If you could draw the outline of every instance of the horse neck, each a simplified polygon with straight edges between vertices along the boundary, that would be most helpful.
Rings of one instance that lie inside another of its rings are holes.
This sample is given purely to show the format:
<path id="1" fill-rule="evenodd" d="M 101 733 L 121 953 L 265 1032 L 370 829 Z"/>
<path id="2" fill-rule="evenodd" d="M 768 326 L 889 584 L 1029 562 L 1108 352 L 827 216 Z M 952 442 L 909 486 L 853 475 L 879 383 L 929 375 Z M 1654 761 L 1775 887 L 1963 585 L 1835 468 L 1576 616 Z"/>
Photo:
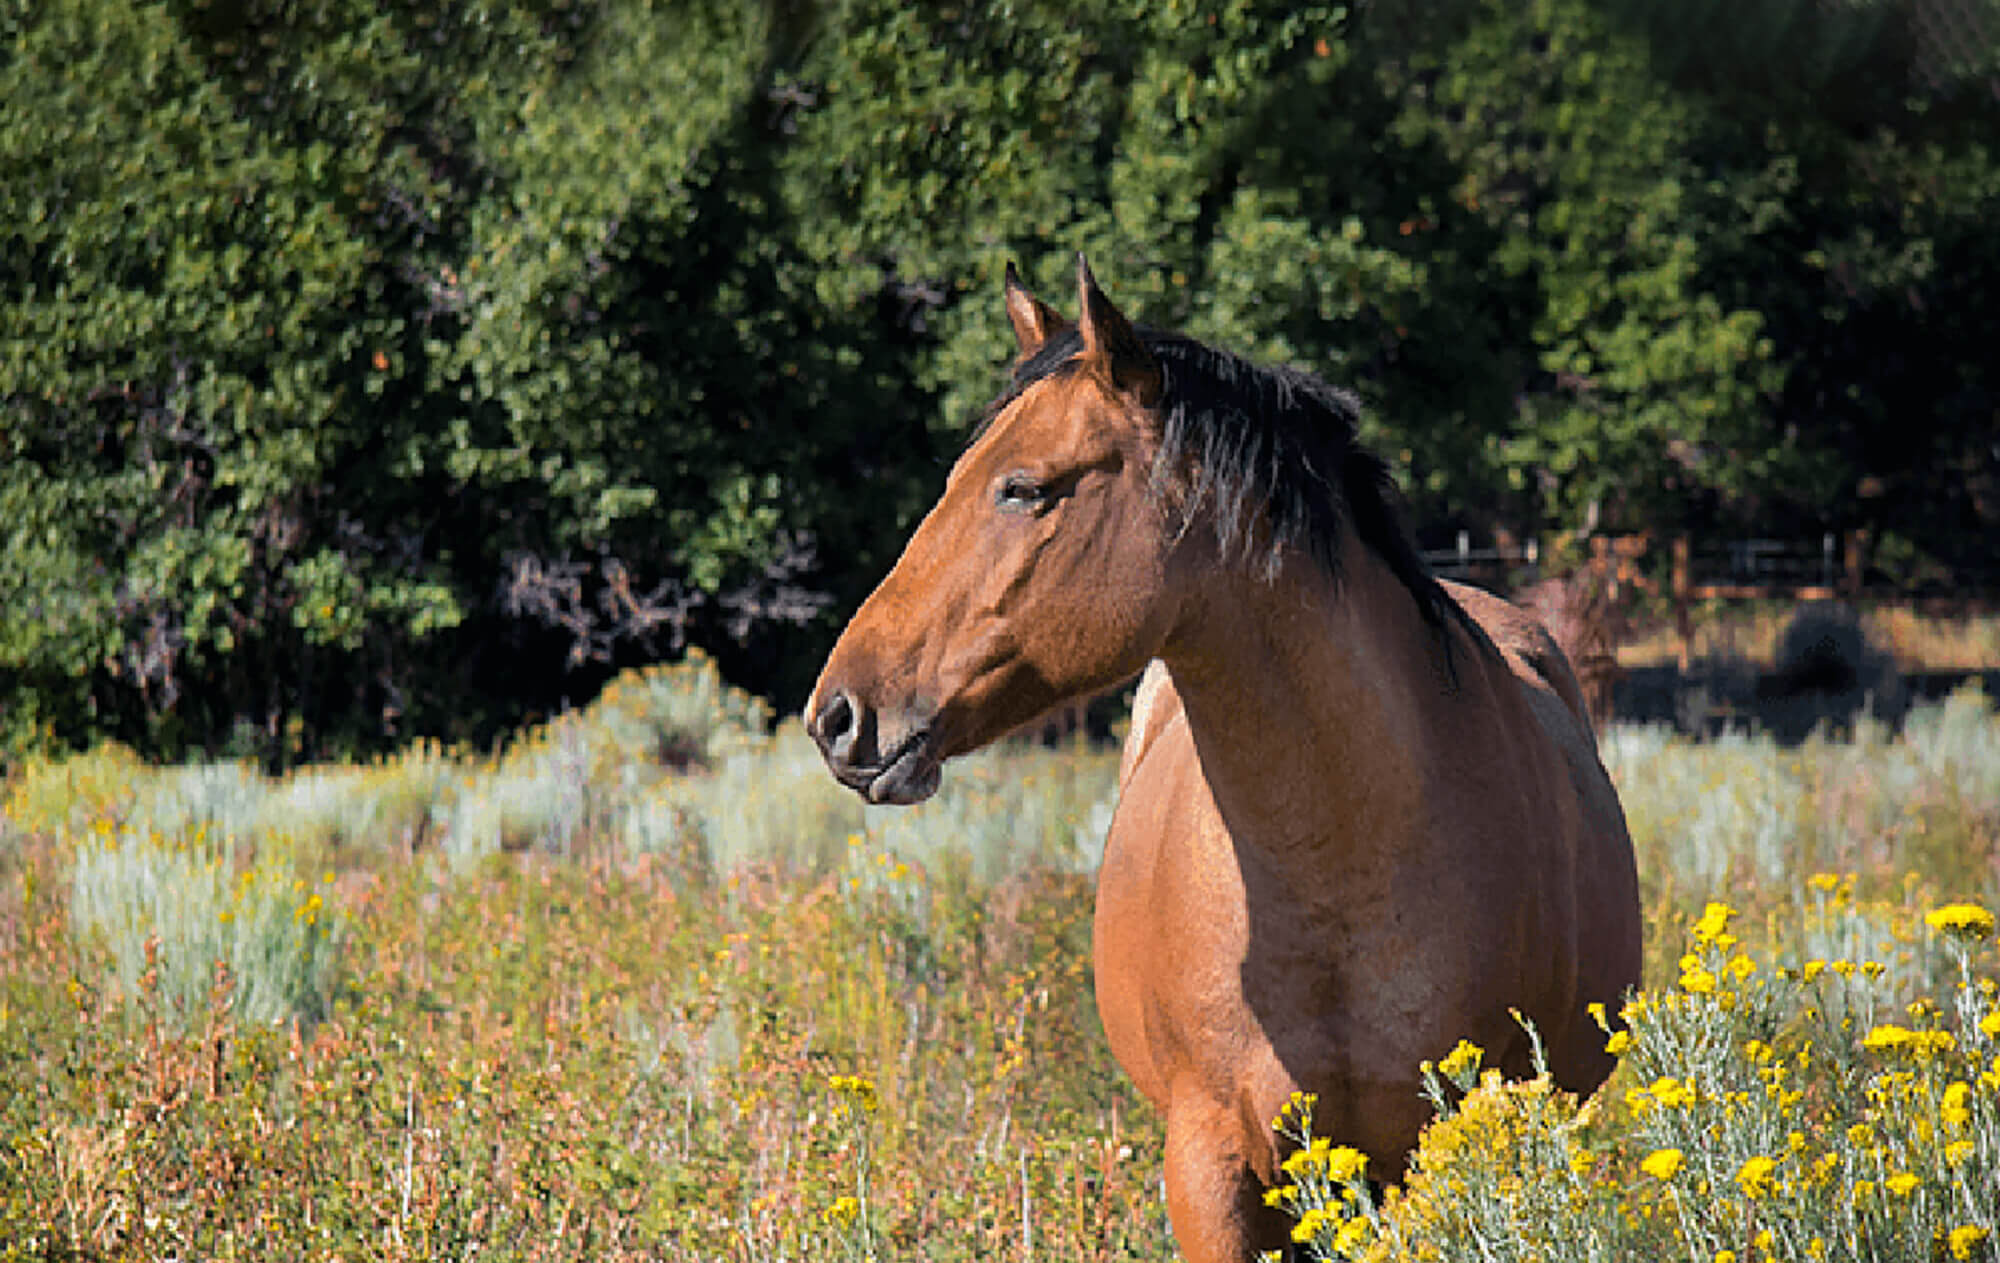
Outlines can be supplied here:
<path id="1" fill-rule="evenodd" d="M 1338 585 L 1302 555 L 1291 555 L 1275 581 L 1233 570 L 1219 572 L 1164 656 L 1181 697 L 1204 772 L 1237 845 L 1268 852 L 1275 859 L 1306 853 L 1323 864 L 1332 845 L 1343 863 L 1363 861 L 1370 845 L 1403 845 L 1418 829 L 1436 741 L 1432 714 L 1448 689 L 1436 638 L 1405 586 L 1357 538 L 1348 536 Z"/>

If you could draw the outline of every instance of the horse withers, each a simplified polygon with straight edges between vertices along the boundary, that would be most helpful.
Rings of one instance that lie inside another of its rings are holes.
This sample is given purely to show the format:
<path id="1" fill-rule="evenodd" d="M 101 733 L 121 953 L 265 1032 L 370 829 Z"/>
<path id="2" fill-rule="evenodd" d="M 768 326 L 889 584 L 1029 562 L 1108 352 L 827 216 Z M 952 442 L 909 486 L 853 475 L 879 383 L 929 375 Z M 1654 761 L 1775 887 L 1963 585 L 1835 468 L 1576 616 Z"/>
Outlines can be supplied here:
<path id="1" fill-rule="evenodd" d="M 1006 306 L 1021 350 L 1008 389 L 992 406 L 896 565 L 839 638 L 807 706 L 808 726 L 835 777 L 874 803 L 916 803 L 936 791 L 943 762 L 1142 671 L 1097 889 L 1094 974 L 1101 1017 L 1115 1056 L 1166 1117 L 1166 1191 L 1176 1236 L 1191 1263 L 1234 1263 L 1285 1243 L 1287 1222 L 1261 1202 L 1284 1157 L 1270 1122 L 1294 1090 L 1317 1093 L 1316 1130 L 1367 1152 L 1372 1175 L 1397 1179 L 1427 1117 L 1418 1067 L 1469 1038 L 1512 1075 L 1530 1071 L 1530 1042 L 1510 1010 L 1532 1021 L 1560 1086 L 1591 1092 L 1613 1065 L 1586 1006 L 1616 1008 L 1640 977 L 1640 913 L 1632 845 L 1570 667 L 1541 625 L 1494 595 L 1433 579 L 1405 529 L 1384 463 L 1357 443 L 1355 398 L 1301 371 L 1260 367 L 1185 337 L 1132 326 L 1078 262 L 1079 319 L 1071 325 L 1007 273 Z"/>

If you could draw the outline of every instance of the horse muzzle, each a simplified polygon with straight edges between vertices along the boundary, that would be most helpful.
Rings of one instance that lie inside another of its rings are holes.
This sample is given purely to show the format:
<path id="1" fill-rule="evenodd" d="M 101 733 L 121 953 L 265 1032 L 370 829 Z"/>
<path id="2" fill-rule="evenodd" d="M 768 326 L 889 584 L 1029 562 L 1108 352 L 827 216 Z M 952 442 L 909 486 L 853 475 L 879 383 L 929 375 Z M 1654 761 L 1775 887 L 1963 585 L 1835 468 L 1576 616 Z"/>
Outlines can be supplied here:
<path id="1" fill-rule="evenodd" d="M 933 727 L 928 720 L 905 719 L 885 728 L 875 711 L 843 689 L 834 689 L 814 710 L 807 722 L 807 730 L 817 744 L 828 767 L 836 779 L 874 804 L 910 805 L 923 801 L 935 793 L 940 783 L 942 759 L 938 756 Z"/>

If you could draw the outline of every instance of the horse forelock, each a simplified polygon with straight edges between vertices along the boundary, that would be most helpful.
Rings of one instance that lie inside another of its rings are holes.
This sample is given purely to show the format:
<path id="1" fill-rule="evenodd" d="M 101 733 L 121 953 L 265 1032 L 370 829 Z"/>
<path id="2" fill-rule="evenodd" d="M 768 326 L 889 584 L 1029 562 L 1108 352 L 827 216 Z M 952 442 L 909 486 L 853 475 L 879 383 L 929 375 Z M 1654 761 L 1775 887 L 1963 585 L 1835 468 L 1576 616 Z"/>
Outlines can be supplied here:
<path id="1" fill-rule="evenodd" d="M 1338 584 L 1346 528 L 1379 557 L 1413 596 L 1426 622 L 1444 637 L 1448 620 L 1458 622 L 1480 643 L 1486 639 L 1435 580 L 1403 518 L 1389 466 L 1359 439 L 1359 396 L 1300 368 L 1264 366 L 1182 335 L 1141 326 L 1136 331 L 1162 372 L 1162 395 L 1155 409 L 1161 431 L 1151 482 L 1153 494 L 1172 500 L 1185 523 L 1206 508 L 1223 558 L 1274 578 L 1287 552 L 1304 553 Z M 1007 391 L 987 407 L 967 442 L 976 442 L 1000 413 L 1035 385 L 1072 372 L 1083 347 L 1080 333 L 1070 326 L 1016 365 Z"/>

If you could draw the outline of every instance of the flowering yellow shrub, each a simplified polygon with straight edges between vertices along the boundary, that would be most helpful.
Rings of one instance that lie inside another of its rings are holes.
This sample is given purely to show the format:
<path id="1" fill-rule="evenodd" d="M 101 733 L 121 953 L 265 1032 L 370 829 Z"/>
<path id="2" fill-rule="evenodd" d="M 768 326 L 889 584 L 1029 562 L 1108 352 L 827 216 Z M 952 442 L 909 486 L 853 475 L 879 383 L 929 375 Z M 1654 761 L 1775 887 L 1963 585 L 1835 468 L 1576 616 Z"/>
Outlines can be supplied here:
<path id="1" fill-rule="evenodd" d="M 1632 997 L 1615 1031 L 1603 1010 L 1593 1010 L 1622 1064 L 1614 1091 L 1586 1107 L 1555 1089 L 1547 1074 L 1511 1084 L 1491 1070 L 1474 1080 L 1481 1052 L 1467 1043 L 1425 1072 L 1438 1116 L 1425 1133 L 1403 1188 L 1376 1195 L 1362 1180 L 1308 1180 L 1333 1141 L 1309 1135 L 1310 1098 L 1296 1098 L 1275 1125 L 1300 1146 L 1267 1202 L 1293 1214 L 1308 1258 L 1369 1260 L 1686 1258 L 1765 1263 L 1780 1259 L 1992 1258 L 2000 1205 L 2000 1018 L 1991 950 L 1995 919 L 1979 905 L 1955 904 L 1892 920 L 1882 941 L 1909 950 L 1904 973 L 1942 973 L 1938 995 L 1900 995 L 1878 960 L 1760 960 L 1730 932 L 1733 909 L 1714 902 L 1691 925 L 1675 986 Z M 1846 882 L 1817 878 L 1807 886 L 1807 918 L 1844 922 L 1855 914 Z M 1438 1076 L 1471 1090 L 1455 1103 Z"/>

